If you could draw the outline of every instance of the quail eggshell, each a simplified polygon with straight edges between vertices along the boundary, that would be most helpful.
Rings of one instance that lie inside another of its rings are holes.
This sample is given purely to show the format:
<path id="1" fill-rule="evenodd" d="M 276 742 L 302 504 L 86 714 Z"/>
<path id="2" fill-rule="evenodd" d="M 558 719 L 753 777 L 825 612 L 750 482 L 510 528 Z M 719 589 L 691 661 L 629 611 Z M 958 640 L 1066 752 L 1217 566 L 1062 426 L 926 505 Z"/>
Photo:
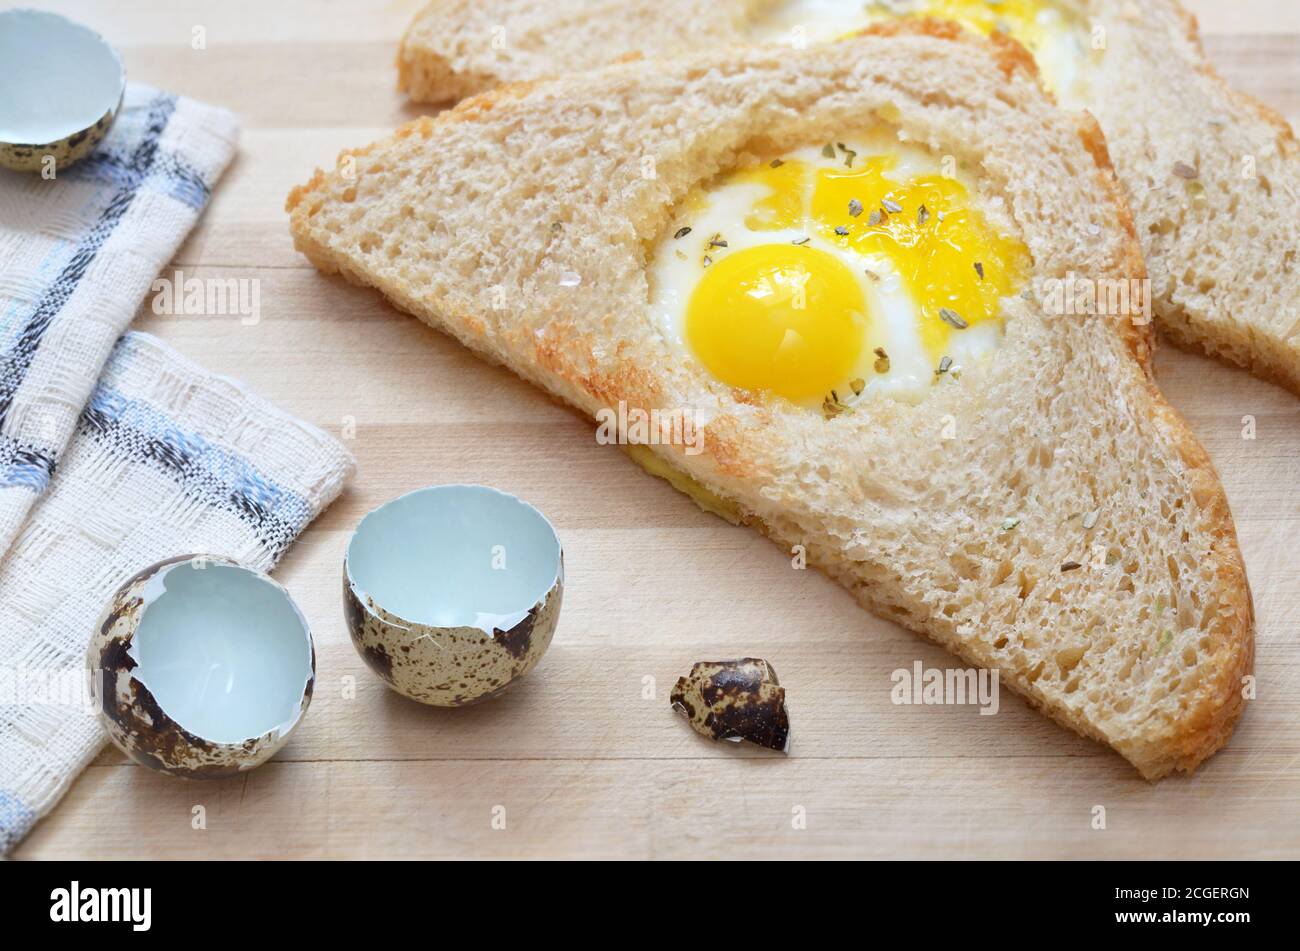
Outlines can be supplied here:
<path id="1" fill-rule="evenodd" d="M 42 171 L 47 156 L 52 157 L 59 171 L 88 155 L 107 133 L 121 106 L 125 88 L 125 72 L 119 54 L 95 32 L 58 14 L 24 9 L 0 11 L 0 164 L 16 171 Z"/>
<path id="2" fill-rule="evenodd" d="M 119 589 L 104 612 L 88 650 L 92 694 L 103 726 L 113 742 L 137 763 L 168 774 L 195 779 L 221 778 L 252 768 L 267 760 L 283 745 L 309 705 L 316 677 L 314 647 L 305 619 L 283 587 L 265 575 L 218 556 L 192 555 L 160 562 L 136 574 Z"/>
<path id="3" fill-rule="evenodd" d="M 712 740 L 747 741 L 766 748 L 783 752 L 789 752 L 790 731 L 784 688 L 780 686 L 775 670 L 765 659 L 745 658 L 738 660 L 696 663 L 688 676 L 679 679 L 670 694 L 670 702 L 674 710 L 686 718 L 695 731 Z"/>
<path id="4" fill-rule="evenodd" d="M 510 495 L 488 487 L 453 485 L 416 490 L 374 510 L 360 523 L 348 547 L 344 565 L 345 618 L 353 643 L 370 668 L 398 693 L 426 704 L 450 707 L 468 705 L 497 695 L 536 666 L 551 642 L 558 620 L 563 592 L 563 552 L 552 525 L 535 508 Z"/>

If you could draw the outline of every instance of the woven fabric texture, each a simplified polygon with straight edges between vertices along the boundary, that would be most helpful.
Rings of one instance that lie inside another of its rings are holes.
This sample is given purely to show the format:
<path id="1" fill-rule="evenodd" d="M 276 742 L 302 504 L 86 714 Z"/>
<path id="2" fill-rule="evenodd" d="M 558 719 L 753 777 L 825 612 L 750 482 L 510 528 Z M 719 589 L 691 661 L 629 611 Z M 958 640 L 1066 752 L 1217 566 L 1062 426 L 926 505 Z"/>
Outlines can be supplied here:
<path id="1" fill-rule="evenodd" d="M 139 86 L 131 86 L 114 127 L 94 154 L 51 180 L 0 171 L 0 854 L 7 853 L 54 804 L 105 741 L 87 700 L 84 655 L 91 631 L 112 592 L 136 571 L 170 556 L 195 552 L 228 556 L 254 568 L 269 569 L 316 514 L 335 498 L 354 467 L 350 456 L 334 438 L 274 408 L 230 379 L 210 374 L 147 334 L 123 333 L 152 284 L 190 231 L 236 147 L 238 125 L 228 112 Z"/>

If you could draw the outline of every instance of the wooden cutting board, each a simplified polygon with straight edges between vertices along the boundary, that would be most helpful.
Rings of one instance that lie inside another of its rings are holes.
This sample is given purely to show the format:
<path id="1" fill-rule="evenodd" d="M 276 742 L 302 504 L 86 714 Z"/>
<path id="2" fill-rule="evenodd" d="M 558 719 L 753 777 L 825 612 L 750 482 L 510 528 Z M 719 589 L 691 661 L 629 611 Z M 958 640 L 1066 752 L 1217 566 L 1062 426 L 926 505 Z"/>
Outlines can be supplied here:
<path id="1" fill-rule="evenodd" d="M 632 857 L 1300 857 L 1300 591 L 1295 540 L 1300 530 L 1300 399 L 1206 360 L 1166 349 L 1158 357 L 1160 382 L 1215 458 L 1233 506 L 1258 608 L 1258 694 L 1228 747 L 1193 776 L 1147 785 L 1120 757 L 1054 726 L 1005 692 L 997 716 L 980 716 L 974 707 L 895 707 L 888 696 L 894 669 L 949 665 L 949 655 L 858 609 L 847 594 L 816 573 L 792 571 L 784 553 L 752 533 L 725 525 L 594 440 L 592 429 L 526 385 L 361 291 L 321 277 L 293 250 L 282 208 L 286 192 L 343 148 L 363 144 L 417 114 L 395 92 L 394 46 L 420 0 L 370 4 L 283 0 L 173 0 L 126 4 L 39 2 L 97 28 L 121 48 L 132 78 L 235 109 L 246 122 L 241 153 L 175 264 L 187 277 L 259 279 L 261 322 L 142 314 L 138 323 L 210 368 L 236 376 L 283 407 L 347 439 L 361 466 L 353 487 L 307 531 L 278 572 L 305 610 L 318 642 L 319 679 L 309 716 L 275 761 L 244 777 L 206 785 L 167 780 L 105 751 L 15 853 L 23 858 L 595 856 Z M 339 569 L 349 531 L 368 509 L 415 486 L 452 481 L 488 482 L 536 503 L 556 523 L 566 548 L 569 583 L 557 638 L 538 670 L 499 701 L 458 712 L 423 708 L 388 692 L 362 664 L 343 629 Z M 695 660 L 747 655 L 769 658 L 789 691 L 794 747 L 788 759 L 697 738 L 668 708 L 668 690 Z M 1230 79 L 1300 124 L 1300 4 L 1292 0 L 1198 0 L 1208 53 Z M 1093 829 L 1096 806 L 1105 807 L 1106 829 Z M 1254 418 L 1255 439 L 1242 438 L 1246 417 Z"/>

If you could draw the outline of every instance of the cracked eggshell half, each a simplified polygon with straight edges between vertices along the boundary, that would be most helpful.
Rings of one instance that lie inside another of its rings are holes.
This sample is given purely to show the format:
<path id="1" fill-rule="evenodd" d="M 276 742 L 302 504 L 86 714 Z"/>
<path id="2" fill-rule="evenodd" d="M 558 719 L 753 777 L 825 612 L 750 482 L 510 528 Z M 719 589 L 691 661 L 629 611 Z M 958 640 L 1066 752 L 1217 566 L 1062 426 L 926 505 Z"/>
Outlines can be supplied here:
<path id="1" fill-rule="evenodd" d="M 0 164 L 16 171 L 42 171 L 46 156 L 51 156 L 60 171 L 89 154 L 109 130 L 120 109 L 126 85 L 125 71 L 119 54 L 99 34 L 58 14 L 26 9 L 0 11 Z"/>
<path id="2" fill-rule="evenodd" d="M 92 697 L 110 739 L 136 762 L 171 775 L 197 779 L 223 778 L 253 768 L 270 758 L 284 743 L 309 706 L 315 679 L 314 645 L 306 621 L 286 590 L 266 575 L 218 556 L 190 555 L 161 562 L 138 573 L 118 590 L 101 618 L 88 650 Z"/>
<path id="3" fill-rule="evenodd" d="M 344 563 L 344 601 L 346 621 L 354 644 L 368 666 L 396 691 L 421 703 L 448 707 L 463 706 L 496 696 L 537 664 L 551 642 L 558 619 L 563 591 L 563 551 L 553 526 L 535 507 L 488 486 L 445 485 L 416 490 L 375 509 L 360 522 L 349 544 Z"/>

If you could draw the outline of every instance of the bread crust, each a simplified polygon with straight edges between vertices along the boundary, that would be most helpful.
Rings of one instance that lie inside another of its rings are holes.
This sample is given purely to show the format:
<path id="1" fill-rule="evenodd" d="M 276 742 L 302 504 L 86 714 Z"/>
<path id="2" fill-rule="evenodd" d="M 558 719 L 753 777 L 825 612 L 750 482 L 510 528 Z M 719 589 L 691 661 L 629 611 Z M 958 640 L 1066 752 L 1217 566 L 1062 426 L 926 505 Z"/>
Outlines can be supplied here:
<path id="1" fill-rule="evenodd" d="M 1245 706 L 1246 678 L 1253 670 L 1255 651 L 1255 615 L 1253 597 L 1244 565 L 1227 496 L 1209 455 L 1183 420 L 1161 396 L 1155 403 L 1163 424 L 1173 433 L 1184 461 L 1196 475 L 1194 493 L 1206 531 L 1215 539 L 1216 576 L 1224 599 L 1224 615 L 1208 635 L 1224 639 L 1226 662 L 1209 669 L 1211 676 L 1198 696 L 1198 702 L 1176 728 L 1156 744 L 1169 750 L 1174 769 L 1189 773 L 1226 743 Z M 1159 395 L 1153 383 L 1152 390 Z"/>
<path id="2" fill-rule="evenodd" d="M 1191 771 L 1225 742 L 1244 707 L 1241 680 L 1253 665 L 1253 608 L 1226 496 L 1205 451 L 1154 385 L 1151 369 L 1151 328 L 1126 317 L 1091 322 L 1098 340 L 1113 326 L 1125 360 L 1114 368 L 1116 388 L 1134 387 L 1160 439 L 1173 445 L 1200 531 L 1211 540 L 1209 553 L 1218 607 L 1202 633 L 1209 653 L 1195 667 L 1198 684 L 1177 716 L 1153 717 L 1145 727 L 1119 736 L 1066 707 L 1035 678 L 1010 677 L 1007 684 L 1058 721 L 1081 734 L 1113 745 L 1150 780 L 1175 771 Z M 392 303 L 450 334 L 495 362 L 501 362 L 583 413 L 622 402 L 648 410 L 671 403 L 671 384 L 662 369 L 619 342 L 603 360 L 595 355 L 610 350 L 611 340 L 594 328 L 614 323 L 621 315 L 556 316 L 543 332 L 530 332 L 518 350 L 505 350 L 496 335 L 511 329 L 486 325 L 486 315 L 446 299 L 428 300 L 407 286 L 378 279 L 348 245 L 332 243 L 328 232 L 312 225 L 315 212 L 339 200 L 341 180 L 319 170 L 306 185 L 294 189 L 287 200 L 296 245 L 321 271 L 338 273 L 354 283 L 380 288 Z M 745 425 L 735 413 L 722 414 L 709 427 L 707 470 L 687 459 L 681 447 L 666 447 L 658 454 L 685 478 L 738 506 L 743 520 L 783 544 L 799 543 L 803 529 L 781 506 L 759 512 L 757 496 L 745 495 L 738 487 L 771 484 L 781 475 L 773 466 L 773 448 L 761 435 L 782 424 L 765 404 L 745 403 L 754 420 Z M 1085 114 L 1072 120 L 1076 147 L 1085 162 L 1097 214 L 1112 227 L 1103 272 L 1136 278 L 1145 274 L 1135 226 L 1112 167 L 1105 141 L 1095 120 Z M 843 583 L 867 607 L 947 647 L 972 664 L 999 663 L 985 644 L 963 639 L 955 624 L 943 616 L 900 613 L 896 594 L 865 582 L 861 563 L 811 552 L 809 561 Z M 418 119 L 401 127 L 390 142 L 412 139 L 445 143 L 461 125 L 475 127 L 512 121 L 511 107 L 532 96 L 547 97 L 554 85 L 526 83 L 497 88 L 437 117 Z M 889 37 L 908 37 L 987 54 L 1009 81 L 1033 68 L 1025 53 L 1005 43 L 992 43 L 931 23 L 889 29 Z M 342 152 L 339 163 L 385 152 L 390 143 Z M 626 79 L 618 67 L 597 81 L 603 86 Z M 664 71 L 667 65 L 649 63 L 630 68 Z"/>
<path id="3" fill-rule="evenodd" d="M 456 0 L 436 0 L 411 22 L 398 55 L 399 83 L 415 100 L 447 101 L 485 90 L 510 78 L 550 76 L 574 67 L 557 53 L 574 30 L 596 31 L 603 39 L 580 50 L 581 68 L 641 56 L 665 56 L 682 52 L 682 38 L 668 30 L 637 31 L 629 24 L 621 31 L 618 5 L 593 8 L 580 27 L 566 5 L 554 14 L 553 29 L 539 29 L 546 16 L 527 16 L 542 47 L 497 62 L 468 39 L 483 32 L 487 9 Z M 1236 366 L 1300 395 L 1300 312 L 1295 312 L 1296 327 L 1279 326 L 1273 316 L 1279 305 L 1262 294 L 1244 296 L 1224 289 L 1222 274 L 1197 274 L 1196 248 L 1179 247 L 1163 253 L 1161 240 L 1146 234 L 1185 213 L 1173 191 L 1163 205 L 1138 210 L 1139 231 L 1155 277 L 1179 285 L 1154 300 L 1158 325 L 1172 343 Z M 1281 171 L 1300 191 L 1300 145 L 1285 118 L 1251 97 L 1232 90 L 1206 58 L 1196 19 L 1176 0 L 1151 0 L 1138 6 L 1129 0 L 1079 0 L 1094 22 L 1168 25 L 1165 35 L 1151 29 L 1142 51 L 1117 57 L 1114 75 L 1124 78 L 1115 91 L 1101 94 L 1093 109 L 1116 144 L 1123 139 L 1103 112 L 1106 99 L 1125 99 L 1121 114 L 1149 107 L 1153 123 L 1161 107 L 1146 103 L 1142 85 L 1155 82 L 1164 60 L 1181 64 L 1182 74 L 1203 77 L 1215 85 L 1216 95 L 1232 102 L 1232 119 L 1241 126 L 1237 140 L 1247 140 L 1246 127 L 1258 123 L 1274 130 L 1278 153 L 1288 167 Z M 701 16 L 706 24 L 696 30 L 695 50 L 750 41 L 753 22 L 773 6 L 760 0 L 733 0 L 706 4 L 677 0 L 664 19 Z M 1169 172 L 1129 153 L 1118 174 L 1135 202 Z M 996 31 L 990 39 L 999 48 L 998 67 L 1005 74 L 1036 68 L 1031 53 Z M 516 0 L 494 0 L 492 23 L 514 22 L 528 9 Z M 1186 103 L 1181 125 L 1190 129 L 1210 103 L 1198 100 Z M 900 20 L 873 25 L 870 30 L 883 34 L 913 31 L 915 21 Z M 953 35 L 961 27 L 946 22 L 923 28 L 936 37 Z M 1149 46 L 1169 47 L 1185 42 L 1194 52 L 1189 58 L 1172 49 L 1153 57 Z M 1188 221 L 1193 232 L 1214 226 L 1204 212 Z M 1276 214 L 1300 218 L 1299 196 Z M 624 0 L 625 13 L 644 13 L 645 0 Z M 1247 238 L 1237 235 L 1235 253 L 1250 258 Z M 1284 227 L 1269 230 L 1273 242 L 1290 241 Z M 1282 290 L 1299 297 L 1294 277 Z M 1238 181 L 1237 192 L 1249 190 Z"/>
<path id="4" fill-rule="evenodd" d="M 974 41 L 993 53 L 993 59 L 1004 78 L 1010 80 L 1015 73 L 1019 72 L 1038 80 L 1040 76 L 1038 66 L 1031 53 L 1020 43 L 1010 36 L 995 32 L 986 38 L 979 38 L 954 22 L 931 18 L 917 18 L 886 21 L 873 24 L 858 32 L 858 35 L 895 36 L 928 36 L 953 42 Z M 1050 97 L 1050 92 L 1044 91 Z"/>
<path id="5" fill-rule="evenodd" d="M 1271 351 L 1256 345 L 1248 357 L 1244 357 L 1213 334 L 1193 332 L 1187 315 L 1180 313 L 1169 315 L 1161 330 L 1177 346 L 1247 370 L 1257 377 L 1300 396 L 1300 345 L 1292 342 L 1288 359 L 1279 360 Z M 1198 19 L 1177 0 L 1166 0 L 1184 20 L 1187 40 L 1195 47 L 1198 57 L 1197 72 L 1215 84 L 1224 96 L 1231 98 L 1243 113 L 1254 116 L 1276 131 L 1280 155 L 1294 164 L 1292 171 L 1300 177 L 1300 141 L 1286 118 L 1263 102 L 1231 86 L 1214 66 L 1205 51 Z M 1300 319 L 1300 302 L 1296 302 L 1297 318 Z"/>

